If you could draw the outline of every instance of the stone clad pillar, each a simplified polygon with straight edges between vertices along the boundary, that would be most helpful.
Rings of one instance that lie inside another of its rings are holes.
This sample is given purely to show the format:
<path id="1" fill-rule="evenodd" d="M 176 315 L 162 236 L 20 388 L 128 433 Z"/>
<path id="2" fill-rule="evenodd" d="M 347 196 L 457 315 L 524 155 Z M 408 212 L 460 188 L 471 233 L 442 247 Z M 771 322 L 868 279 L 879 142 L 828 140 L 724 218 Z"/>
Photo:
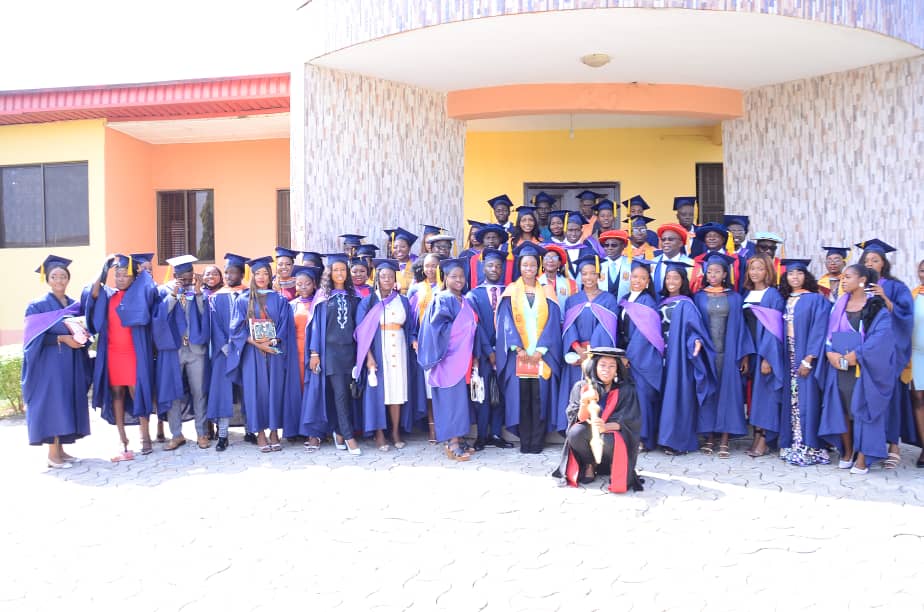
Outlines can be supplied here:
<path id="1" fill-rule="evenodd" d="M 465 123 L 447 118 L 445 94 L 407 85 L 304 64 L 302 73 L 293 72 L 291 111 L 291 206 L 293 247 L 328 252 L 340 250 L 335 236 L 342 233 L 367 234 L 367 241 L 385 247 L 386 238 L 381 228 L 399 225 L 419 235 L 422 222 L 444 226 L 460 241 L 463 237 L 463 179 Z"/>

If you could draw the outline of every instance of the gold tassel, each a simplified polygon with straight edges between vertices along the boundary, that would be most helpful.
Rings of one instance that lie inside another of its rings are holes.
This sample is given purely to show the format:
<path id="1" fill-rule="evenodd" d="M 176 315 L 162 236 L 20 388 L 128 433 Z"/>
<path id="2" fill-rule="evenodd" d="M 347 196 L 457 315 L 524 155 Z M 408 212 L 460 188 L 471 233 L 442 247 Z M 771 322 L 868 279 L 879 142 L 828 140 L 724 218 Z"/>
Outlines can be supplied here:
<path id="1" fill-rule="evenodd" d="M 168 265 L 165 274 L 163 282 L 164 286 L 165 285 L 170 281 L 172 274 L 172 265 Z"/>
<path id="2" fill-rule="evenodd" d="M 243 278 L 242 283 L 245 287 L 249 287 L 251 278 L 251 273 L 250 266 L 245 264 L 244 269 L 244 274 Z"/>
<path id="3" fill-rule="evenodd" d="M 776 271 L 777 283 L 781 282 L 781 262 L 785 257 L 785 246 L 780 242 L 780 256 L 776 258 Z"/>
<path id="4" fill-rule="evenodd" d="M 393 251 L 395 240 L 395 233 L 396 232 L 392 231 L 390 236 L 389 247 L 388 257 L 393 258 L 394 256 Z"/>
<path id="5" fill-rule="evenodd" d="M 595 255 L 595 271 L 599 279 L 600 273 L 600 261 L 599 256 Z"/>
<path id="6" fill-rule="evenodd" d="M 42 263 L 39 271 L 40 285 L 44 284 L 45 280 L 44 265 L 44 263 Z"/>
<path id="7" fill-rule="evenodd" d="M 694 225 L 698 224 L 699 222 L 699 210 L 698 201 L 694 199 Z"/>
<path id="8" fill-rule="evenodd" d="M 127 258 L 128 262 L 128 273 L 127 271 L 128 276 L 134 276 L 133 267 L 133 259 L 131 255 L 130 254 Z"/>
<path id="9" fill-rule="evenodd" d="M 725 244 L 726 253 L 733 255 L 736 253 L 734 239 L 731 231 L 728 231 L 727 235 L 726 246 Z"/>

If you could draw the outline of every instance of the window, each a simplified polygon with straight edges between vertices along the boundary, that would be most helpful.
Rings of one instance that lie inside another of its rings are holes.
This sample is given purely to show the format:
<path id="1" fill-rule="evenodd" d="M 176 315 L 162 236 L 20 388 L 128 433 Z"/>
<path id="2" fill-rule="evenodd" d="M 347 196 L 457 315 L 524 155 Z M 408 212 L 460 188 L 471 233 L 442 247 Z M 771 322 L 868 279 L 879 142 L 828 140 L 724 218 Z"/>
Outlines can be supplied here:
<path id="1" fill-rule="evenodd" d="M 213 228 L 214 208 L 214 191 L 210 189 L 195 190 L 163 191 L 157 192 L 158 252 L 160 265 L 165 265 L 167 259 L 186 254 L 192 254 L 203 262 L 214 262 L 214 232 Z"/>
<path id="2" fill-rule="evenodd" d="M 291 229 L 290 206 L 290 189 L 281 189 L 277 191 L 276 207 L 277 215 L 277 245 L 286 248 L 291 248 Z"/>
<path id="3" fill-rule="evenodd" d="M 722 163 L 697 163 L 696 168 L 696 178 L 697 200 L 699 204 L 699 218 L 695 223 L 700 224 L 709 222 L 722 223 L 725 211 L 723 165 Z"/>
<path id="4" fill-rule="evenodd" d="M 6 248 L 52 246 L 72 246 L 89 245 L 88 162 L 81 162 L 0 167 L 0 247 Z"/>

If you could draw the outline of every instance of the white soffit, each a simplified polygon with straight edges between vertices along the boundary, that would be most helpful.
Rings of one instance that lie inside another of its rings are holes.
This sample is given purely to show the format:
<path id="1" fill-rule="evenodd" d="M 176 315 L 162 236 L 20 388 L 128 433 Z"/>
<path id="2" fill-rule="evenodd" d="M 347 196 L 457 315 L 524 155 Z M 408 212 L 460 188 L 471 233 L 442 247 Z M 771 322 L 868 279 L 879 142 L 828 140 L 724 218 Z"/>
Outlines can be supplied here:
<path id="1" fill-rule="evenodd" d="M 234 117 L 148 121 L 110 122 L 108 127 L 143 141 L 153 144 L 171 144 L 255 140 L 289 138 L 289 113 L 275 113 L 275 114 Z"/>
<path id="2" fill-rule="evenodd" d="M 774 15 L 701 10 L 612 8 L 562 11 L 476 19 L 411 31 L 356 45 L 318 58 L 304 58 L 315 65 L 387 79 L 441 91 L 526 83 L 631 82 L 685 84 L 747 89 L 921 55 L 922 51 L 913 45 L 869 31 Z M 578 58 L 589 53 L 607 53 L 613 58 L 607 66 L 595 69 L 583 65 Z"/>

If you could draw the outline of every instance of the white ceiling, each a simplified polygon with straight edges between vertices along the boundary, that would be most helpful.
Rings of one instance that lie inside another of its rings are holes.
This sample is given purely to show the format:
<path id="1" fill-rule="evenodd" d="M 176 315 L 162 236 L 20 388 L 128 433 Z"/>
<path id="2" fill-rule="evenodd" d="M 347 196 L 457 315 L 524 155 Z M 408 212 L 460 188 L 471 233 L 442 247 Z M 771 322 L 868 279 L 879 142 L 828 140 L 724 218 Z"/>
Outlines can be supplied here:
<path id="1" fill-rule="evenodd" d="M 704 85 L 744 89 L 815 76 L 922 54 L 921 50 L 910 44 L 867 31 L 772 15 L 699 10 L 610 8 L 551 12 L 477 19 L 416 30 L 357 45 L 319 58 L 304 57 L 313 64 L 444 91 L 510 84 L 559 82 L 636 82 Z M 579 57 L 596 52 L 611 54 L 613 62 L 595 70 L 580 63 Z M 307 42 L 302 51 L 311 53 Z"/>
<path id="2" fill-rule="evenodd" d="M 545 130 L 594 129 L 621 128 L 658 128 L 712 126 L 719 122 L 692 118 L 650 115 L 609 114 L 547 114 L 543 115 L 529 115 L 470 120 L 466 122 L 467 132 L 492 132 Z"/>
<path id="3" fill-rule="evenodd" d="M 289 138 L 289 113 L 274 113 L 276 114 L 221 118 L 151 121 L 109 122 L 109 127 L 143 141 L 154 144 L 166 144 L 256 140 L 282 138 Z"/>

